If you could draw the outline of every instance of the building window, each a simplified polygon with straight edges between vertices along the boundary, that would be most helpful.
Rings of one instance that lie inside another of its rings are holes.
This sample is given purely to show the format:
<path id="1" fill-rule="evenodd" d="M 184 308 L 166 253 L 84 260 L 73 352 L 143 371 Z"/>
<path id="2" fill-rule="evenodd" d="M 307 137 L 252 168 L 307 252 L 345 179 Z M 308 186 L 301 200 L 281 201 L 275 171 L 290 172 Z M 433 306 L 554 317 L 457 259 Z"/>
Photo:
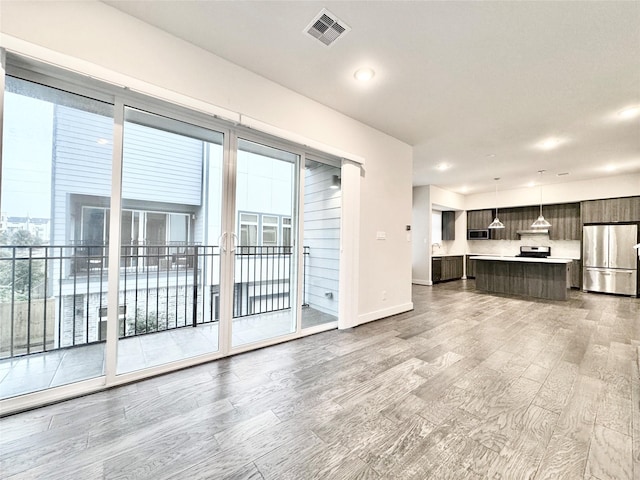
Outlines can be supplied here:
<path id="1" fill-rule="evenodd" d="M 122 210 L 121 241 L 122 245 L 149 245 L 182 244 L 189 243 L 191 227 L 190 214 L 157 212 L 133 210 Z M 83 206 L 80 237 L 82 245 L 108 245 L 110 212 L 108 208 Z"/>
<path id="2" fill-rule="evenodd" d="M 282 217 L 282 246 L 292 246 L 292 223 L 291 218 L 287 217 Z"/>
<path id="3" fill-rule="evenodd" d="M 239 224 L 240 228 L 240 246 L 258 246 L 258 215 L 256 214 L 240 213 L 240 220 Z"/>
<path id="4" fill-rule="evenodd" d="M 82 207 L 82 214 L 81 237 L 83 245 L 92 245 L 100 246 L 108 243 L 109 222 L 108 209 L 91 207 Z"/>
<path id="5" fill-rule="evenodd" d="M 262 215 L 262 246 L 278 246 L 278 241 L 279 218 L 276 216 L 272 216 Z"/>
<path id="6" fill-rule="evenodd" d="M 292 246 L 292 221 L 291 217 L 269 214 L 239 212 L 239 232 L 240 246 Z"/>

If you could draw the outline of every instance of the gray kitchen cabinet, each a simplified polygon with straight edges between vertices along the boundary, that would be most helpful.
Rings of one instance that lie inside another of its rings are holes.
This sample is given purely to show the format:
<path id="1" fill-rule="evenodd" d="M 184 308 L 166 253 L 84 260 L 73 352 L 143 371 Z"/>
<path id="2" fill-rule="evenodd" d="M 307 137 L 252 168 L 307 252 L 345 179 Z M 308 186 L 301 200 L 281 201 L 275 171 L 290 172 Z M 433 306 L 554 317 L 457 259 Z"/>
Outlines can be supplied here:
<path id="1" fill-rule="evenodd" d="M 570 266 L 570 282 L 571 288 L 581 289 L 582 285 L 582 260 L 578 259 L 576 261 L 575 258 Z"/>
<path id="2" fill-rule="evenodd" d="M 543 215 L 552 225 L 549 229 L 549 238 L 553 240 L 579 240 L 581 236 L 580 207 L 580 203 L 567 203 L 565 204 L 543 205 Z M 497 229 L 492 232 L 491 238 L 498 240 L 516 240 L 520 239 L 518 232 L 525 230 L 532 230 L 531 225 L 538 217 L 540 213 L 540 206 L 534 206 L 512 207 L 499 209 L 498 214 L 505 227 L 504 229 Z"/>
<path id="3" fill-rule="evenodd" d="M 455 211 L 442 211 L 442 240 L 455 240 Z"/>
<path id="4" fill-rule="evenodd" d="M 442 257 L 432 257 L 432 282 L 435 283 L 440 282 L 442 278 Z"/>
<path id="5" fill-rule="evenodd" d="M 492 209 L 486 209 L 482 210 L 472 210 L 467 212 L 467 229 L 486 229 L 493 220 L 493 216 L 494 212 Z"/>
<path id="6" fill-rule="evenodd" d="M 461 279 L 463 275 L 464 263 L 464 255 L 456 255 L 454 256 L 450 256 L 432 257 L 432 281 L 435 283 L 442 281 Z"/>
<path id="7" fill-rule="evenodd" d="M 519 239 L 518 231 L 523 230 L 528 230 L 533 222 L 537 217 L 539 213 L 539 207 L 528 206 L 524 207 L 519 207 L 505 208 L 498 211 L 499 217 L 505 226 L 504 229 L 495 230 L 492 234 L 492 239 L 498 239 L 515 240 Z"/>
<path id="8" fill-rule="evenodd" d="M 471 260 L 471 256 L 467 255 L 466 257 L 465 255 L 466 261 L 466 277 L 469 278 L 475 278 L 476 260 Z"/>
<path id="9" fill-rule="evenodd" d="M 549 236 L 551 240 L 580 240 L 581 236 L 580 207 L 580 203 L 575 203 L 555 204 L 553 205 L 543 206 L 543 215 L 551 224 L 549 231 Z"/>
<path id="10" fill-rule="evenodd" d="M 582 219 L 582 223 L 605 223 L 628 222 L 640 222 L 640 196 L 634 196 L 632 197 L 627 197 L 592 200 L 581 202 Z"/>

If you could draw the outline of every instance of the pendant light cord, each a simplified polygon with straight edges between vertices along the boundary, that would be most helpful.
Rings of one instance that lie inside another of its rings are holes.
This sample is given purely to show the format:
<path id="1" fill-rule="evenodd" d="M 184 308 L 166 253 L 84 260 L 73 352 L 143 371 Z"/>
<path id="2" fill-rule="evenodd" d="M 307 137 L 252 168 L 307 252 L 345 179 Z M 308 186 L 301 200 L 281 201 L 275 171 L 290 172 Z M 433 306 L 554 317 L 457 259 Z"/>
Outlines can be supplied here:
<path id="1" fill-rule="evenodd" d="M 540 216 L 542 216 L 542 198 L 543 200 L 542 191 L 542 182 L 540 185 Z"/>

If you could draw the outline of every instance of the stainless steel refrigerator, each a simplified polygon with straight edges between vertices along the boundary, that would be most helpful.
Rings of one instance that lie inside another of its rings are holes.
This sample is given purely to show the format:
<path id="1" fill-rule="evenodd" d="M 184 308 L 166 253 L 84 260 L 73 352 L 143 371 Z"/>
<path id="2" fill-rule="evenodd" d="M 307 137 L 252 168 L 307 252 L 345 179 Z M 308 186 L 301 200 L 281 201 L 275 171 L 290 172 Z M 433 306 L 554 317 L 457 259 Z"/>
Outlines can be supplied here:
<path id="1" fill-rule="evenodd" d="M 583 290 L 637 296 L 637 280 L 638 258 L 633 247 L 637 243 L 638 231 L 638 225 L 598 225 L 596 226 L 583 226 Z"/>

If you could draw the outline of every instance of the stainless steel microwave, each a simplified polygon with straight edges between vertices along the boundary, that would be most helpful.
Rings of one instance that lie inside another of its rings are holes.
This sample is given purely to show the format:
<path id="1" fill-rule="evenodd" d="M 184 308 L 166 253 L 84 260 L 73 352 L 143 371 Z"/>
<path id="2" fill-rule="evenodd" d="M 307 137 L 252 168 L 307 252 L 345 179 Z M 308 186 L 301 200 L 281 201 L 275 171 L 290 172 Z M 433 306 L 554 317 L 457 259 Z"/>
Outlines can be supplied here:
<path id="1" fill-rule="evenodd" d="M 488 229 L 468 229 L 467 232 L 467 239 L 470 240 L 486 240 L 490 239 L 490 230 Z"/>

